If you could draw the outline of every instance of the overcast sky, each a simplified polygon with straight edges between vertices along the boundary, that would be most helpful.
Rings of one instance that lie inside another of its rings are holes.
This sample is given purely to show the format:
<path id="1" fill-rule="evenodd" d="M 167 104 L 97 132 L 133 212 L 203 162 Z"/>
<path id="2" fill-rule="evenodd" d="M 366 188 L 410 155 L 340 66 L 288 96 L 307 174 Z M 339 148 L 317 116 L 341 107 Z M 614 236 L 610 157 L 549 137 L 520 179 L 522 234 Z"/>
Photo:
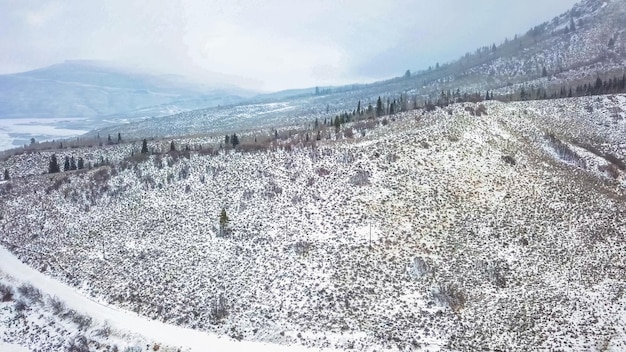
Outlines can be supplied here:
<path id="1" fill-rule="evenodd" d="M 291 88 L 362 82 L 402 75 L 406 69 L 415 70 L 452 60 L 481 46 L 500 42 L 570 9 L 577 0 L 534 0 L 514 1 L 492 0 L 377 0 L 260 0 L 254 1 L 224 0 L 0 0 L 0 73 L 20 72 L 72 59 L 109 60 L 160 72 L 192 75 L 264 91 Z"/>

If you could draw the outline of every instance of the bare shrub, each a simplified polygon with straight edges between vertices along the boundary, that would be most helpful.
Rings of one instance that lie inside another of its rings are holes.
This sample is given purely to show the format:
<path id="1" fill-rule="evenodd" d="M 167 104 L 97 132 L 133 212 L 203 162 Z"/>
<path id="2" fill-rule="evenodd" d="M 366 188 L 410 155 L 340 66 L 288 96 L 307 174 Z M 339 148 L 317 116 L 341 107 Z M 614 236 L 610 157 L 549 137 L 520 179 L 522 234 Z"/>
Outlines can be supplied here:
<path id="1" fill-rule="evenodd" d="M 90 351 L 88 339 L 84 336 L 84 335 L 80 334 L 70 340 L 69 341 L 66 350 L 70 352 L 88 352 Z"/>
<path id="2" fill-rule="evenodd" d="M 330 175 L 330 171 L 324 168 L 318 168 L 316 171 L 317 175 L 320 176 L 326 176 Z"/>
<path id="3" fill-rule="evenodd" d="M 27 303 L 22 299 L 18 299 L 15 303 L 15 308 L 17 312 L 22 312 L 29 308 L 28 307 Z"/>
<path id="4" fill-rule="evenodd" d="M 439 305 L 451 308 L 453 311 L 457 312 L 465 306 L 466 300 L 465 294 L 455 285 L 453 284 L 444 283 L 437 286 L 432 290 L 432 296 L 434 301 Z"/>
<path id="5" fill-rule="evenodd" d="M 46 190 L 46 194 L 48 194 L 52 192 L 52 191 L 56 191 L 59 190 L 62 185 L 66 183 L 70 183 L 69 177 L 67 176 L 63 176 L 55 179 L 52 185 L 49 186 Z"/>
<path id="6" fill-rule="evenodd" d="M 302 256 L 307 256 L 312 246 L 310 242 L 304 241 L 298 241 L 293 245 L 294 251 L 297 255 Z"/>
<path id="7" fill-rule="evenodd" d="M 92 179 L 96 185 L 103 185 L 109 181 L 111 177 L 108 168 L 105 167 L 98 170 L 92 174 Z"/>
<path id="8" fill-rule="evenodd" d="M 476 116 L 487 115 L 488 115 L 487 110 L 484 104 L 479 104 L 476 110 Z"/>
<path id="9" fill-rule="evenodd" d="M 108 338 L 111 334 L 111 328 L 106 322 L 100 329 L 94 330 L 94 335 L 100 337 L 104 338 Z"/>
<path id="10" fill-rule="evenodd" d="M 70 309 L 61 315 L 62 318 L 65 319 L 72 321 L 73 323 L 77 325 L 78 330 L 84 330 L 92 326 L 92 318 L 88 316 L 84 315 L 81 314 L 72 309 Z"/>
<path id="11" fill-rule="evenodd" d="M 280 186 L 273 181 L 270 181 L 265 187 L 264 193 L 267 198 L 272 199 L 281 194 L 282 194 L 283 190 Z"/>
<path id="12" fill-rule="evenodd" d="M 415 257 L 409 265 L 407 265 L 407 272 L 411 278 L 420 278 L 426 275 L 432 274 L 434 271 L 433 267 L 427 263 L 425 259 L 421 257 Z"/>
<path id="13" fill-rule="evenodd" d="M 243 153 L 248 153 L 261 152 L 266 151 L 270 149 L 270 145 L 269 141 L 265 143 L 244 143 L 237 146 L 237 150 L 241 151 Z"/>
<path id="14" fill-rule="evenodd" d="M 626 171 L 626 164 L 620 159 L 614 155 L 609 153 L 605 155 L 604 158 L 611 163 L 619 168 L 620 170 L 625 171 Z"/>
<path id="15" fill-rule="evenodd" d="M 30 284 L 24 284 L 20 286 L 19 286 L 17 290 L 23 297 L 34 303 L 42 302 L 42 295 L 40 291 L 36 288 Z"/>
<path id="16" fill-rule="evenodd" d="M 128 346 L 130 347 L 126 347 L 123 352 L 142 352 L 142 348 L 138 346 Z"/>
<path id="17" fill-rule="evenodd" d="M 119 163 L 119 167 L 122 171 L 123 170 L 131 169 L 135 167 L 139 164 L 144 162 L 148 159 L 148 155 L 146 154 L 141 153 L 137 153 L 123 160 Z"/>
<path id="18" fill-rule="evenodd" d="M 210 315 L 211 319 L 216 323 L 217 323 L 223 320 L 228 314 L 228 308 L 226 300 L 222 293 L 218 297 L 211 308 Z"/>
<path id="19" fill-rule="evenodd" d="M 578 166 L 582 168 L 586 167 L 585 161 L 566 144 L 559 140 L 553 133 L 549 133 L 544 136 L 548 142 L 550 146 L 557 154 L 562 160 L 573 163 Z"/>
<path id="20" fill-rule="evenodd" d="M 66 309 L 65 305 L 58 297 L 52 296 L 48 298 L 47 302 L 50 307 L 51 308 L 54 315 L 58 315 L 62 314 L 65 310 Z"/>
<path id="21" fill-rule="evenodd" d="M 514 166 L 516 165 L 516 161 L 512 156 L 506 155 L 507 156 L 502 156 L 502 160 L 507 164 L 512 165 L 510 166 Z"/>
<path id="22" fill-rule="evenodd" d="M 12 287 L 4 284 L 0 283 L 0 292 L 1 302 L 8 302 L 13 300 L 13 298 L 14 292 Z"/>
<path id="23" fill-rule="evenodd" d="M 369 178 L 371 177 L 370 172 L 363 170 L 358 170 L 355 175 L 354 175 L 350 178 L 350 182 L 355 186 L 365 186 L 370 184 Z"/>
<path id="24" fill-rule="evenodd" d="M 75 313 L 73 317 L 72 316 L 72 321 L 76 324 L 79 330 L 85 330 L 92 326 L 92 318 L 88 316 L 80 314 L 81 313 Z"/>
<path id="25" fill-rule="evenodd" d="M 484 268 L 487 276 L 490 282 L 494 285 L 499 288 L 507 288 L 507 283 L 506 276 L 509 271 L 509 267 L 507 262 L 502 260 L 498 260 L 487 263 L 482 263 Z"/>
<path id="26" fill-rule="evenodd" d="M 351 139 L 354 138 L 354 133 L 352 129 L 351 128 L 347 128 L 344 132 L 344 136 L 347 138 Z"/>
<path id="27" fill-rule="evenodd" d="M 613 164 L 608 164 L 606 165 L 602 165 L 598 167 L 599 171 L 605 173 L 614 179 L 615 179 L 619 178 L 620 174 L 618 167 Z"/>

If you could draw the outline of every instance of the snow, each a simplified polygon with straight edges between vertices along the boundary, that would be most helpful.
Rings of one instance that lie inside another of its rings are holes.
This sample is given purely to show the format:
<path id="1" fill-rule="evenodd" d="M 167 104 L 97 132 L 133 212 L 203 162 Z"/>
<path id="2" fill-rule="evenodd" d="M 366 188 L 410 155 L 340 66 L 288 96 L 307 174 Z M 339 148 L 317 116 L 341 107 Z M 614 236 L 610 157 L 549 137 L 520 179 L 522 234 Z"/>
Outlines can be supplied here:
<path id="1" fill-rule="evenodd" d="M 30 352 L 28 349 L 19 345 L 9 343 L 1 341 L 0 342 L 0 351 L 5 352 Z"/>
<path id="2" fill-rule="evenodd" d="M 395 115 L 385 127 L 378 118 L 370 121 L 372 126 L 352 139 L 326 131 L 316 146 L 302 144 L 302 132 L 285 133 L 265 151 L 207 153 L 196 148 L 187 154 L 165 153 L 134 160 L 127 157 L 140 146 L 129 143 L 103 147 L 55 151 L 61 155 L 106 157 L 113 165 L 82 171 L 40 176 L 35 170 L 44 170 L 53 151 L 13 156 L 0 165 L 16 171 L 13 180 L 1 187 L 0 227 L 7 245 L 21 260 L 79 290 L 80 295 L 165 322 L 247 341 L 362 350 L 453 349 L 568 349 L 588 350 L 607 341 L 619 347 L 621 332 L 610 334 L 625 306 L 618 290 L 623 284 L 624 251 L 623 198 L 623 170 L 615 180 L 593 169 L 607 162 L 574 146 L 572 140 L 589 143 L 604 153 L 625 155 L 623 121 L 611 117 L 613 108 L 626 104 L 622 95 L 508 103 L 484 102 L 489 116 L 473 117 L 465 109 L 476 104 L 457 104 L 430 112 L 414 111 Z M 584 166 L 565 163 L 543 145 L 550 131 L 587 161 Z M 174 138 L 176 145 L 218 147 L 224 136 L 197 136 Z M 455 309 L 433 295 L 455 287 L 467 297 L 464 307 Z M 222 206 L 229 213 L 232 235 L 216 238 L 214 229 Z M 218 297 L 225 297 L 230 313 L 217 322 L 210 313 Z M 421 257 L 429 275 L 410 275 L 406 267 Z M 167 151 L 171 140 L 149 141 L 154 151 Z M 257 130 L 242 134 L 243 139 L 271 133 Z M 515 160 L 515 166 L 502 160 L 506 155 Z M 369 223 L 374 237 L 369 247 Z"/>
<path id="3" fill-rule="evenodd" d="M 171 346 L 178 346 L 188 351 L 199 352 L 209 349 L 217 352 L 254 351 L 299 352 L 314 351 L 316 350 L 299 346 L 285 346 L 245 341 L 241 342 L 199 331 L 175 326 L 148 319 L 139 315 L 110 306 L 104 305 L 88 298 L 70 287 L 31 268 L 17 259 L 11 252 L 0 246 L 0 271 L 22 281 L 30 283 L 41 291 L 59 298 L 65 302 L 68 306 L 93 318 L 106 323 L 115 328 L 141 335 L 156 342 Z M 0 341 L 0 351 L 22 352 L 28 350 L 17 346 L 7 344 L 3 345 Z M 332 351 L 329 349 L 320 349 L 316 351 Z M 6 351 L 4 347 L 14 349 Z"/>
<path id="4" fill-rule="evenodd" d="M 64 128 L 58 126 L 70 123 L 76 123 L 85 121 L 85 119 L 79 118 L 64 118 L 60 119 L 52 118 L 21 118 L 17 119 L 3 118 L 0 121 L 0 151 L 10 149 L 21 145 L 30 143 L 30 137 L 34 138 L 38 141 L 42 141 L 55 139 L 72 137 L 84 134 L 88 130 Z"/>

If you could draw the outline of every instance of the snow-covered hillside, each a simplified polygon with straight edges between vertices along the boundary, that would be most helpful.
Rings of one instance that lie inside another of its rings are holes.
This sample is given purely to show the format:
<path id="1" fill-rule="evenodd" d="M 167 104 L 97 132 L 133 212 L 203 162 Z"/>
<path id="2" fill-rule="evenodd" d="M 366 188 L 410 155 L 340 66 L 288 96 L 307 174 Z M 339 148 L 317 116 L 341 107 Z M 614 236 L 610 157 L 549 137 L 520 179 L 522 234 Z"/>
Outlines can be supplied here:
<path id="1" fill-rule="evenodd" d="M 562 100 L 511 103 L 485 102 L 488 115 L 474 116 L 475 104 L 457 104 L 428 113 L 419 110 L 369 122 L 369 129 L 361 122 L 349 124 L 338 134 L 325 129 L 319 142 L 304 144 L 302 133 L 281 142 L 275 148 L 253 152 L 206 152 L 207 147 L 219 145 L 223 137 L 191 137 L 174 141 L 179 146 L 190 145 L 193 150 L 124 160 L 137 146 L 122 144 L 101 149 L 74 149 L 73 153 L 89 152 L 110 160 L 112 165 L 90 170 L 49 175 L 29 174 L 26 169 L 47 170 L 48 153 L 12 157 L 0 164 L 0 169 L 23 170 L 1 188 L 0 227 L 2 244 L 31 266 L 68 284 L 97 301 L 175 325 L 225 335 L 238 340 L 357 350 L 472 350 L 476 349 L 525 350 L 623 350 L 626 346 L 625 251 L 626 181 L 622 164 L 626 153 L 625 96 L 605 96 Z M 219 236 L 219 215 L 223 207 L 230 219 L 226 235 Z M 167 150 L 170 141 L 150 141 L 150 150 Z M 3 316 L 9 318 L 16 312 L 5 308 Z"/>

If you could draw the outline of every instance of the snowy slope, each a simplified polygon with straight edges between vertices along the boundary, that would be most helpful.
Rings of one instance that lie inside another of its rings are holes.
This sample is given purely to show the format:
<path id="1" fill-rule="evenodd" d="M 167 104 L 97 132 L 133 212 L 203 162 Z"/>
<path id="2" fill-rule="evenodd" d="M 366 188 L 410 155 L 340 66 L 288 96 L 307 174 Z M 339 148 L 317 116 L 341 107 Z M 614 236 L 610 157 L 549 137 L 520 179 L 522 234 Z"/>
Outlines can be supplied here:
<path id="1" fill-rule="evenodd" d="M 53 296 L 59 299 L 69 307 L 94 319 L 99 322 L 118 330 L 118 334 L 133 334 L 135 341 L 139 335 L 142 340 L 155 343 L 170 348 L 175 346 L 186 351 L 206 351 L 208 347 L 213 351 L 296 351 L 311 351 L 313 350 L 295 346 L 291 347 L 275 345 L 236 341 L 208 333 L 166 324 L 145 318 L 133 313 L 124 311 L 111 306 L 101 304 L 84 296 L 75 290 L 60 282 L 34 270 L 21 262 L 11 253 L 4 248 L 0 247 L 0 274 L 5 277 L 19 278 L 19 281 L 28 283 L 38 289 L 44 294 Z M 0 342 L 1 351 L 13 351 L 20 352 L 27 349 L 21 348 L 16 344 Z"/>
<path id="2" fill-rule="evenodd" d="M 593 350 L 624 350 L 625 260 L 625 177 L 617 162 L 626 156 L 626 125 L 617 108 L 624 110 L 624 95 L 546 101 L 484 104 L 489 115 L 471 116 L 477 104 L 457 104 L 430 112 L 419 110 L 344 126 L 339 133 L 324 128 L 319 142 L 306 144 L 303 132 L 280 131 L 282 137 L 267 148 L 252 152 L 232 151 L 206 152 L 223 141 L 223 136 L 189 136 L 173 140 L 179 149 L 189 144 L 190 153 L 165 153 L 121 161 L 140 145 L 122 144 L 99 148 L 64 150 L 60 153 L 102 155 L 114 163 L 93 170 L 52 175 L 28 174 L 31 169 L 45 170 L 50 152 L 12 157 L 0 164 L 23 176 L 1 186 L 0 228 L 3 245 L 32 267 L 64 282 L 93 300 L 171 324 L 243 340 L 346 350 Z M 221 208 L 228 213 L 231 233 L 216 237 Z M 149 141 L 150 150 L 168 151 L 170 139 Z M 271 134 L 263 129 L 242 134 L 242 141 Z"/>

